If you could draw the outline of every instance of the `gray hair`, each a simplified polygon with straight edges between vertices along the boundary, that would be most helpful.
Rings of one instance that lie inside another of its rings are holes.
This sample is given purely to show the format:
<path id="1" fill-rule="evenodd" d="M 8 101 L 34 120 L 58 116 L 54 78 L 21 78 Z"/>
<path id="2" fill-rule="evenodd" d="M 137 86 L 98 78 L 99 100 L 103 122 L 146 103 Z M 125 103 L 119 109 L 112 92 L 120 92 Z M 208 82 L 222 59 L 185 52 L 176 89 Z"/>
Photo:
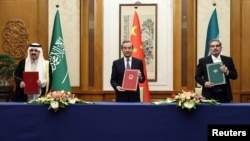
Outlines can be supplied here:
<path id="1" fill-rule="evenodd" d="M 133 43 L 129 40 L 123 40 L 123 42 L 121 44 L 121 48 L 123 48 L 123 44 L 127 43 L 131 43 L 132 45 L 132 49 L 133 47 Z"/>
<path id="2" fill-rule="evenodd" d="M 213 39 L 209 41 L 209 46 L 212 42 L 217 41 L 221 47 L 222 45 L 222 44 L 220 40 L 218 39 Z"/>

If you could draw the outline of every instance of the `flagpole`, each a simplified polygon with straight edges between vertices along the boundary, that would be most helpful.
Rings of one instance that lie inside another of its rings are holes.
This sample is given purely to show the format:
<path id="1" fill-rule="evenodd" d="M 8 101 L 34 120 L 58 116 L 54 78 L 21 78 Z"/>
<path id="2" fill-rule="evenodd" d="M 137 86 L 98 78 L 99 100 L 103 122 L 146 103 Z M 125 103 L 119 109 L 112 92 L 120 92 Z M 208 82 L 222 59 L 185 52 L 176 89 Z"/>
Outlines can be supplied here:
<path id="1" fill-rule="evenodd" d="M 138 9 L 138 5 L 142 4 L 141 3 L 140 1 L 136 1 L 135 4 L 134 8 L 136 9 L 134 10 Z"/>
<path id="2" fill-rule="evenodd" d="M 207 33 L 205 47 L 205 52 L 204 56 L 206 56 L 210 55 L 209 48 L 210 48 L 209 46 L 209 42 L 213 39 L 217 39 L 221 38 L 219 36 L 219 26 L 217 17 L 216 6 L 216 1 L 214 0 L 211 1 L 213 6 L 214 7 L 210 18 L 209 21 L 207 29 Z"/>
<path id="3" fill-rule="evenodd" d="M 61 26 L 59 9 L 56 10 L 56 11 L 52 33 L 51 40 L 49 56 L 50 65 L 52 66 L 52 74 L 53 76 L 51 86 L 54 91 L 59 91 L 63 90 L 67 92 L 71 92 L 71 88 L 69 74 L 67 64 L 66 55 L 63 38 L 62 30 Z M 55 6 L 58 8 L 59 7 L 59 3 Z"/>
<path id="4" fill-rule="evenodd" d="M 148 80 L 146 66 L 142 44 L 140 21 L 139 18 L 137 11 L 138 5 L 142 4 L 138 1 L 134 4 L 135 11 L 134 12 L 134 16 L 132 25 L 132 29 L 130 39 L 134 46 L 133 54 L 132 55 L 133 57 L 141 59 L 143 63 L 143 72 L 145 77 L 145 81 L 144 82 L 139 84 L 140 90 L 140 94 L 141 102 L 150 102 L 150 93 L 148 84 Z"/>

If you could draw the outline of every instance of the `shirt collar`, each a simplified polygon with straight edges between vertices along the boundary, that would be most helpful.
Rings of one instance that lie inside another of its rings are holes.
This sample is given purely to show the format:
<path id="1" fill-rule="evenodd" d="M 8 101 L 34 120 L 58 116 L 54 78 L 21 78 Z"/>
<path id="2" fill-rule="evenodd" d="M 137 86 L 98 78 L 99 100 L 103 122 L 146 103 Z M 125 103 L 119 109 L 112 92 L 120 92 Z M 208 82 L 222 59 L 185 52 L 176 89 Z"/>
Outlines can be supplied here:
<path id="1" fill-rule="evenodd" d="M 124 57 L 124 61 L 126 62 L 127 61 L 127 57 Z M 132 57 L 131 57 L 128 58 L 130 62 L 132 59 Z"/>
<path id="2" fill-rule="evenodd" d="M 211 55 L 213 62 L 221 62 L 221 56 L 219 55 L 216 57 L 212 55 Z"/>

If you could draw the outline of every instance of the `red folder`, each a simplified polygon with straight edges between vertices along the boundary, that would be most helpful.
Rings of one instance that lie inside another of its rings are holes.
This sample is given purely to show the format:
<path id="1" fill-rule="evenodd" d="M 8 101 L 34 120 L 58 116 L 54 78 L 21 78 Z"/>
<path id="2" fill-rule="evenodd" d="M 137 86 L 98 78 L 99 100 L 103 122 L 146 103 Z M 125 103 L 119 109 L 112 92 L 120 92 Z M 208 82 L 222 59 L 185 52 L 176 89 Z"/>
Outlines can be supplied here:
<path id="1" fill-rule="evenodd" d="M 122 88 L 125 90 L 135 91 L 137 90 L 138 80 L 139 70 L 135 69 L 125 69 L 124 75 L 123 78 Z"/>
<path id="2" fill-rule="evenodd" d="M 26 85 L 24 88 L 24 93 L 27 94 L 38 94 L 41 92 L 39 91 L 40 89 L 37 83 L 37 80 L 39 80 L 38 72 L 23 72 L 23 80 Z"/>

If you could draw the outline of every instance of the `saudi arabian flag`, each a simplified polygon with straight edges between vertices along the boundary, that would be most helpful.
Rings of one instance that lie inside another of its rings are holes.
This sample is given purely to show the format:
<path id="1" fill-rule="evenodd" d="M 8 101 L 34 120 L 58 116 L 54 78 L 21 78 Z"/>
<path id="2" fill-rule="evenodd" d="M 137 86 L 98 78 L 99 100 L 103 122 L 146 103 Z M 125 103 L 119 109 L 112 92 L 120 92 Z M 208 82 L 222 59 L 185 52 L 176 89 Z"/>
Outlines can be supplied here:
<path id="1" fill-rule="evenodd" d="M 210 40 L 215 39 L 219 39 L 219 29 L 217 16 L 216 7 L 213 11 L 213 12 L 210 18 L 207 30 L 206 44 L 205 48 L 205 52 L 204 56 L 206 56 L 210 55 L 209 48 L 210 48 L 209 44 Z"/>
<path id="2" fill-rule="evenodd" d="M 53 29 L 51 42 L 50 49 L 49 58 L 50 64 L 52 68 L 53 79 L 52 80 L 52 90 L 56 91 L 60 91 L 63 90 L 67 92 L 71 92 L 71 89 L 67 64 L 65 52 L 63 38 L 61 28 L 59 11 L 57 9 L 55 17 Z"/>

